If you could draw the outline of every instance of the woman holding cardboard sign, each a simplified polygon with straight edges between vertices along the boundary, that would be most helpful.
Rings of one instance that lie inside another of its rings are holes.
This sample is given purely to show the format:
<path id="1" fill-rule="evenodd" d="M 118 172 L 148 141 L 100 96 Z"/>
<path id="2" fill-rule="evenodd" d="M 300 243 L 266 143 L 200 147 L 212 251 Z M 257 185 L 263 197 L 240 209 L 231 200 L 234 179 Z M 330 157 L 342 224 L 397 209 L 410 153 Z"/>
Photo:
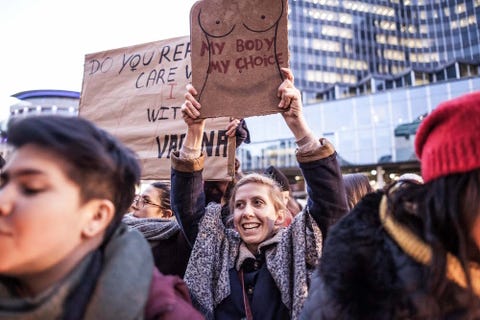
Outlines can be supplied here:
<path id="1" fill-rule="evenodd" d="M 221 221 L 220 205 L 210 205 L 204 208 L 204 197 L 202 185 L 202 173 L 204 156 L 200 150 L 204 127 L 204 120 L 199 119 L 201 106 L 194 97 L 196 90 L 190 85 L 182 109 L 182 115 L 188 127 L 185 141 L 181 150 L 172 155 L 172 207 L 189 240 L 194 246 L 185 277 L 195 303 L 207 318 L 226 319 L 297 319 L 307 294 L 310 275 L 320 257 L 322 241 L 331 225 L 347 212 L 343 182 L 334 147 L 325 139 L 316 139 L 311 132 L 303 115 L 300 93 L 293 85 L 293 75 L 289 69 L 282 69 L 285 79 L 278 88 L 279 108 L 298 145 L 297 158 L 309 187 L 309 203 L 288 228 L 282 228 L 286 210 L 278 185 L 269 177 L 254 173 L 245 175 L 234 187 L 230 201 L 230 211 L 233 217 L 234 229 L 226 229 Z"/>

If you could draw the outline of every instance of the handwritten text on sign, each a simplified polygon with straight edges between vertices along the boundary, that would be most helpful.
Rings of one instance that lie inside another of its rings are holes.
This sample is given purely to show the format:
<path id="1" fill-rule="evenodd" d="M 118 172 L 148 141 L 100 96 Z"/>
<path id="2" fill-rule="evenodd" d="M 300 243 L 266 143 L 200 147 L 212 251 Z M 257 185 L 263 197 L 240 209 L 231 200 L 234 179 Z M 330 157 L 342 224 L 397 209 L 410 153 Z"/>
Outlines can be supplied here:
<path id="1" fill-rule="evenodd" d="M 173 47 L 169 45 L 164 46 L 159 50 L 149 52 L 133 53 L 130 54 L 124 53 L 118 73 L 120 75 L 125 71 L 135 72 L 148 66 L 163 65 L 167 67 L 160 67 L 146 71 L 141 71 L 136 78 L 134 85 L 138 89 L 160 84 L 163 85 L 168 84 L 173 88 L 177 78 L 178 66 L 169 66 L 177 62 L 181 62 L 190 58 L 190 42 L 177 44 Z M 91 76 L 98 72 L 105 73 L 109 72 L 112 68 L 114 64 L 113 57 L 108 56 L 102 60 L 94 59 L 88 61 L 90 70 L 88 75 Z M 185 64 L 184 69 L 184 75 L 185 79 L 190 79 L 191 75 L 191 70 L 189 64 Z"/>
<path id="2" fill-rule="evenodd" d="M 225 116 L 240 118 L 269 114 L 279 112 L 277 90 L 283 79 L 281 68 L 288 67 L 288 32 L 287 28 L 288 0 L 202 0 L 195 3 L 190 11 L 192 70 L 192 83 L 199 93 L 198 99 L 202 105 L 201 117 L 206 118 Z"/>
<path id="3" fill-rule="evenodd" d="M 191 78 L 190 42 L 188 36 L 87 55 L 84 68 L 84 77 L 80 107 L 80 115 L 93 121 L 119 138 L 138 154 L 142 165 L 142 179 L 170 179 L 170 153 L 180 149 L 183 142 L 186 127 L 181 116 L 180 107 L 184 100 L 185 87 Z M 231 147 L 227 138 L 225 128 L 228 122 L 226 117 L 207 121 L 203 144 L 204 149 L 207 156 L 204 174 L 207 179 L 229 179 L 228 159 L 233 163 L 234 153 L 228 152 Z"/>
<path id="4" fill-rule="evenodd" d="M 216 72 L 223 73 L 228 73 L 231 68 L 240 73 L 245 70 L 256 68 L 267 67 L 278 63 L 283 65 L 282 52 L 276 54 L 272 54 L 272 49 L 275 43 L 275 38 L 266 39 L 237 39 L 235 49 L 236 53 L 243 53 L 247 56 L 241 56 L 233 60 L 227 59 L 218 59 L 218 56 L 221 56 L 224 51 L 226 42 L 218 42 L 212 41 L 208 44 L 203 41 L 200 54 L 202 56 L 209 53 L 213 56 L 208 69 L 208 73 L 212 73 Z M 262 55 L 262 50 L 265 51 Z"/>

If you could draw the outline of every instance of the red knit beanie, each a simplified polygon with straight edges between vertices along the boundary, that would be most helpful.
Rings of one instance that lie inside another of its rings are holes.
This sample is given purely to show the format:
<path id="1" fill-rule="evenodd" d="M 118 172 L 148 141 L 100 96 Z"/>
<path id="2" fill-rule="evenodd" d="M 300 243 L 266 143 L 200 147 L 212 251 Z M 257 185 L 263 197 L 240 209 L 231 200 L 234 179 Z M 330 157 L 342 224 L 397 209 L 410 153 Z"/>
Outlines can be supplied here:
<path id="1" fill-rule="evenodd" d="M 415 149 L 417 157 L 420 159 L 422 175 L 425 182 L 447 175 L 457 173 L 461 173 L 480 168 L 480 90 L 440 104 L 434 111 L 423 120 L 417 132 L 415 140 Z"/>

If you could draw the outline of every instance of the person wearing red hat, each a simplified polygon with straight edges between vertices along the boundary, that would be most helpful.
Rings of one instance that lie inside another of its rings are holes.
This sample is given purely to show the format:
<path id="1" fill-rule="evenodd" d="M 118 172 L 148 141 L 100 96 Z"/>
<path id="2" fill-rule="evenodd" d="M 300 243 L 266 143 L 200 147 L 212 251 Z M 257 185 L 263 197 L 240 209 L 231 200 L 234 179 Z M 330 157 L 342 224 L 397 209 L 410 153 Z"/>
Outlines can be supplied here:
<path id="1" fill-rule="evenodd" d="M 420 161 L 424 184 L 403 182 L 368 195 L 346 216 L 330 229 L 323 252 L 322 260 L 314 274 L 307 301 L 301 315 L 301 319 L 480 319 L 480 105 L 480 90 L 440 104 L 420 125 L 415 142 L 415 151 Z"/>

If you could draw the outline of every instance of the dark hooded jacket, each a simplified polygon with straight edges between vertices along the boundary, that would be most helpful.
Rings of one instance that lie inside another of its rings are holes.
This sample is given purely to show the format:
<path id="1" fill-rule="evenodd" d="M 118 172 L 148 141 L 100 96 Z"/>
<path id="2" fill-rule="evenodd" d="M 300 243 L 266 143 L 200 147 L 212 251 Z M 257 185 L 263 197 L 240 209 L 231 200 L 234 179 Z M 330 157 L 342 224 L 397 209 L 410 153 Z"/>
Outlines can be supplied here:
<path id="1" fill-rule="evenodd" d="M 331 228 L 325 244 L 322 259 L 313 276 L 308 298 L 301 315 L 301 319 L 414 319 L 480 319 L 480 301 L 467 290 L 450 281 L 446 281 L 445 287 L 439 293 L 432 293 L 428 287 L 428 267 L 414 260 L 403 252 L 397 244 L 387 233 L 382 225 L 379 215 L 379 205 L 383 193 L 379 192 L 366 195 L 351 212 Z"/>

